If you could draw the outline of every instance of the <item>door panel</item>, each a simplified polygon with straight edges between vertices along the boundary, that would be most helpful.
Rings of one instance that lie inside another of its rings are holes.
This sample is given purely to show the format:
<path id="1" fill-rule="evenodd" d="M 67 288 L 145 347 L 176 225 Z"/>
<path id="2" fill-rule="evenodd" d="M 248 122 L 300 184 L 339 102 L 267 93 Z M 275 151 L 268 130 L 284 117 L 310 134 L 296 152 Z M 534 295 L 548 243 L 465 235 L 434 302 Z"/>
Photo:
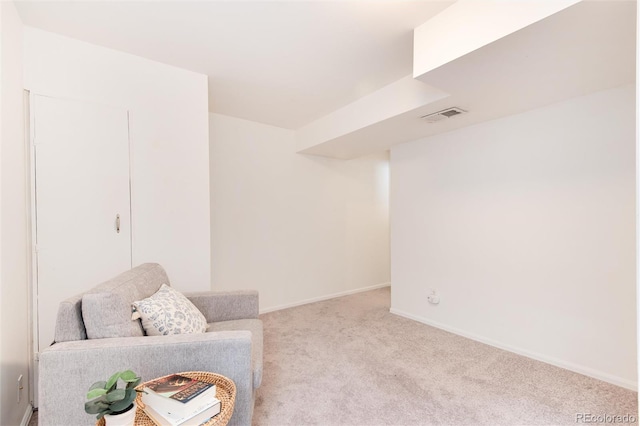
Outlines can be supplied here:
<path id="1" fill-rule="evenodd" d="M 35 154 L 36 234 L 37 246 L 37 311 L 38 322 L 37 351 L 41 351 L 53 341 L 58 304 L 64 299 L 84 291 L 117 274 L 131 268 L 131 238 L 128 115 L 126 110 L 102 105 L 34 95 L 32 107 Z M 119 233 L 116 221 L 119 214 Z"/>

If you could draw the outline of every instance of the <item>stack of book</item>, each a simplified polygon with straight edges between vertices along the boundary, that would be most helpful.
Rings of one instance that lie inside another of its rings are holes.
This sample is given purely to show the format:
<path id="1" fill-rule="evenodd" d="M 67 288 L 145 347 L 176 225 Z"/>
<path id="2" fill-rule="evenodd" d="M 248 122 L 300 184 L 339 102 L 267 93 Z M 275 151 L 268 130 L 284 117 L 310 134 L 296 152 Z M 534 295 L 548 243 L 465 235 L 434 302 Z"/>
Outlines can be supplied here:
<path id="1" fill-rule="evenodd" d="M 145 383 L 141 397 L 143 404 L 142 408 L 151 420 L 161 426 L 197 426 L 207 422 L 213 417 L 220 413 L 221 407 L 220 401 L 216 397 L 216 389 L 215 385 L 176 374 Z"/>

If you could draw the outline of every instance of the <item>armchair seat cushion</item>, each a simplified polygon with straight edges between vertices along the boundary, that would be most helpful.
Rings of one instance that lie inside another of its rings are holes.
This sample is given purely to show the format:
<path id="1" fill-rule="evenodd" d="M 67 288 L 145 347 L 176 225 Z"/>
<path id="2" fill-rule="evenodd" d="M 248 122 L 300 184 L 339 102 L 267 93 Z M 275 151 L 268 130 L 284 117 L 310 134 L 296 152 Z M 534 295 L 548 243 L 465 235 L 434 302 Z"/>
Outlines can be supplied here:
<path id="1" fill-rule="evenodd" d="M 252 335 L 252 345 L 251 352 L 253 376 L 253 388 L 257 389 L 261 384 L 263 368 L 263 328 L 262 321 L 258 319 L 239 319 L 237 320 L 221 321 L 208 324 L 207 332 L 232 331 L 250 331 Z"/>

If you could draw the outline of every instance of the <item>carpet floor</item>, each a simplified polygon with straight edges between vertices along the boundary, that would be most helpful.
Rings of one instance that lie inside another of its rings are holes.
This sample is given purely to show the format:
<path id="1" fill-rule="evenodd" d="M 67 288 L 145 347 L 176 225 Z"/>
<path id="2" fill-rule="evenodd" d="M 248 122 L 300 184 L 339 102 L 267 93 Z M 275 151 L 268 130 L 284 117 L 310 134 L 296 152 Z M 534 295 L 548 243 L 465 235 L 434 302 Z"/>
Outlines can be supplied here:
<path id="1" fill-rule="evenodd" d="M 594 379 L 480 343 L 389 313 L 390 299 L 389 287 L 264 314 L 264 372 L 262 386 L 258 389 L 253 426 L 321 425 L 576 425 L 579 413 L 638 416 L 637 393 Z"/>

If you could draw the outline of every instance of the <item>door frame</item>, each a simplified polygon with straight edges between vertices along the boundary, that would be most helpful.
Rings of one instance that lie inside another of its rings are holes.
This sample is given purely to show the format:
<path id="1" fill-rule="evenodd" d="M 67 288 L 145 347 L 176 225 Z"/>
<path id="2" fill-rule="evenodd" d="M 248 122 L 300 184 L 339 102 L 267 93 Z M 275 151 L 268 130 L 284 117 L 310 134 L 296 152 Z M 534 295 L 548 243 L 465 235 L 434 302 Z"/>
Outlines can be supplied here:
<path id="1" fill-rule="evenodd" d="M 36 228 L 36 188 L 35 167 L 34 124 L 35 118 L 31 110 L 34 95 L 28 90 L 24 90 L 25 116 L 25 138 L 27 154 L 27 182 L 30 194 L 27 198 L 27 207 L 29 214 L 29 224 L 27 228 L 29 247 L 27 254 L 27 261 L 30 266 L 28 273 L 29 286 L 28 292 L 30 315 L 29 314 L 31 332 L 29 342 L 30 368 L 29 373 L 29 384 L 31 405 L 35 409 L 38 405 L 38 388 L 37 377 L 39 352 L 38 343 L 37 277 Z"/>
<path id="2" fill-rule="evenodd" d="M 37 234 L 37 195 L 35 130 L 36 112 L 33 108 L 36 96 L 48 97 L 63 100 L 91 103 L 118 108 L 126 111 L 127 123 L 129 199 L 130 259 L 130 264 L 133 268 L 134 254 L 133 250 L 134 240 L 133 213 L 133 175 L 131 129 L 131 116 L 130 109 L 88 100 L 66 98 L 66 97 L 36 93 L 24 88 L 23 92 L 24 100 L 24 135 L 26 158 L 26 177 L 29 193 L 26 202 L 29 215 L 29 223 L 27 227 L 27 240 L 29 245 L 27 252 L 27 262 L 30 266 L 27 272 L 28 284 L 28 307 L 29 327 L 31 331 L 28 341 L 29 363 L 28 377 L 29 389 L 29 396 L 32 408 L 38 408 L 38 372 L 39 354 L 41 350 L 39 346 L 38 283 L 38 257 Z"/>

